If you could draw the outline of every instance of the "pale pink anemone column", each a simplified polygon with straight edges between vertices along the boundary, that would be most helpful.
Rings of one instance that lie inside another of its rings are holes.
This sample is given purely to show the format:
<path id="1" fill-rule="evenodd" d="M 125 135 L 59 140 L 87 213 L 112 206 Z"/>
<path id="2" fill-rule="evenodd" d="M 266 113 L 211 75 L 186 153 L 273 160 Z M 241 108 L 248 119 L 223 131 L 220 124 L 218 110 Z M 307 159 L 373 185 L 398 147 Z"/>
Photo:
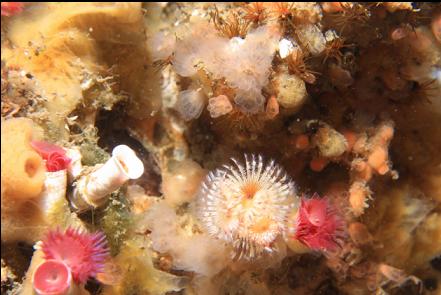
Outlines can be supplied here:
<path id="1" fill-rule="evenodd" d="M 49 259 L 51 260 L 46 260 L 39 265 L 34 272 L 32 280 L 34 292 L 39 295 L 61 295 L 68 294 L 70 288 L 72 284 L 72 276 L 70 268 L 63 262 L 55 259 Z"/>

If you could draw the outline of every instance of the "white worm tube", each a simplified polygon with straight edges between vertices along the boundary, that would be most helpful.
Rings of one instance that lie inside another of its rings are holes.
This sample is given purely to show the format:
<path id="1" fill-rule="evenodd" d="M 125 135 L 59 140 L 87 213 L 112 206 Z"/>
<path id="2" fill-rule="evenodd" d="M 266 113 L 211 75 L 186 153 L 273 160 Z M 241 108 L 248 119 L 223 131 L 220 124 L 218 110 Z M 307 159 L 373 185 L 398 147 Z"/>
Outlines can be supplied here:
<path id="1" fill-rule="evenodd" d="M 44 216 L 48 217 L 47 216 L 54 212 L 53 209 L 56 204 L 61 200 L 65 198 L 66 193 L 67 181 L 67 170 L 62 170 L 54 172 L 46 172 L 46 176 L 44 184 L 44 189 L 41 194 L 40 201 L 40 208 L 42 209 Z"/>
<path id="2" fill-rule="evenodd" d="M 67 169 L 67 171 L 69 183 L 73 182 L 73 180 L 80 176 L 81 173 L 83 168 L 82 165 L 81 161 L 82 157 L 80 151 L 76 148 L 72 148 L 68 149 L 64 149 L 66 150 L 66 156 L 70 158 L 72 160 L 71 161 Z"/>
<path id="3" fill-rule="evenodd" d="M 127 180 L 140 178 L 144 171 L 144 167 L 142 162 L 136 155 L 134 151 L 125 145 L 120 145 L 115 147 L 112 153 L 112 157 L 103 165 L 91 173 L 80 178 L 77 183 L 77 187 L 74 193 L 73 200 L 74 206 L 81 210 L 90 207 L 97 207 L 103 203 L 108 195 L 123 185 Z"/>

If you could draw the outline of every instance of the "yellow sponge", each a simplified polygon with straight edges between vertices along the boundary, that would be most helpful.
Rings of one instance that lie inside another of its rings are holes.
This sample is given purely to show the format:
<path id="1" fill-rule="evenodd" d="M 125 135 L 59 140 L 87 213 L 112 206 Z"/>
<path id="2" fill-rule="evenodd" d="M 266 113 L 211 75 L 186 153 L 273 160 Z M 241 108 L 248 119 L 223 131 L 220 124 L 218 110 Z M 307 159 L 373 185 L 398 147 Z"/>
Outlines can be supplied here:
<path id="1" fill-rule="evenodd" d="M 28 199 L 37 197 L 42 191 L 45 178 L 46 167 L 43 160 L 38 153 L 34 151 L 30 145 L 30 141 L 41 137 L 41 131 L 30 119 L 24 118 L 16 118 L 2 121 L 1 130 L 1 171 L 2 193 L 2 198 L 6 197 L 10 197 L 18 199 Z"/>

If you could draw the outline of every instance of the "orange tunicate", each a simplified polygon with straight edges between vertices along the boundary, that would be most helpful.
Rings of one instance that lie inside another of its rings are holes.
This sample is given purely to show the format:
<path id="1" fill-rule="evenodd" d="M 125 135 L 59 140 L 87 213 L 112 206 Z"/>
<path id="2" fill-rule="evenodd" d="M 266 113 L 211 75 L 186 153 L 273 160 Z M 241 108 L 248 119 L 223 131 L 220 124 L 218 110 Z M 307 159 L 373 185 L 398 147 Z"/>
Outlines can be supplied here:
<path id="1" fill-rule="evenodd" d="M 383 143 L 385 143 L 391 140 L 394 134 L 394 130 L 392 126 L 388 125 L 385 125 L 381 127 L 378 133 L 381 138 L 383 141 Z"/>
<path id="2" fill-rule="evenodd" d="M 319 172 L 323 170 L 327 165 L 329 161 L 325 158 L 321 157 L 319 157 L 311 160 L 310 165 L 311 170 L 316 171 L 314 172 Z"/>
<path id="3" fill-rule="evenodd" d="M 371 167 L 368 165 L 366 165 L 365 169 L 358 174 L 360 175 L 358 175 L 362 180 L 369 181 L 372 177 L 373 172 L 372 171 L 372 167 Z"/>
<path id="4" fill-rule="evenodd" d="M 389 172 L 390 169 L 388 165 L 387 164 L 386 162 L 385 164 L 378 168 L 377 171 L 380 175 L 384 175 L 388 172 Z"/>
<path id="5" fill-rule="evenodd" d="M 380 168 L 382 168 L 386 162 L 388 157 L 387 151 L 385 148 L 381 147 L 376 147 L 369 156 L 368 159 L 368 164 L 378 172 Z"/>
<path id="6" fill-rule="evenodd" d="M 361 159 L 357 158 L 353 160 L 352 165 L 352 169 L 357 170 L 355 171 L 361 172 L 365 170 L 367 166 L 367 163 Z"/>
<path id="7" fill-rule="evenodd" d="M 348 152 L 351 151 L 355 144 L 357 140 L 357 135 L 355 132 L 348 130 L 344 131 L 342 133 L 346 140 L 348 144 L 347 146 L 347 150 Z"/>
<path id="8" fill-rule="evenodd" d="M 368 207 L 367 202 L 368 198 L 370 198 L 370 191 L 364 182 L 354 182 L 351 186 L 351 187 L 349 191 L 349 203 L 350 203 L 353 214 L 358 217 L 359 216 L 363 214 L 366 207 Z"/>
<path id="9" fill-rule="evenodd" d="M 372 167 L 367 164 L 367 162 L 359 158 L 357 158 L 353 160 L 351 164 L 351 168 L 356 171 L 356 174 L 357 178 L 365 181 L 369 181 L 372 177 Z"/>
<path id="10" fill-rule="evenodd" d="M 276 117 L 278 115 L 279 111 L 279 104 L 275 96 L 273 94 L 268 100 L 266 107 L 266 113 L 268 118 L 272 119 Z"/>
<path id="11" fill-rule="evenodd" d="M 300 150 L 304 150 L 308 148 L 309 146 L 309 137 L 307 135 L 301 134 L 302 135 L 298 135 L 295 140 L 295 147 Z"/>
<path id="12" fill-rule="evenodd" d="M 367 138 L 366 134 L 362 134 L 360 137 L 359 135 L 356 141 L 353 146 L 353 151 L 358 154 L 362 154 L 365 152 L 367 143 Z"/>

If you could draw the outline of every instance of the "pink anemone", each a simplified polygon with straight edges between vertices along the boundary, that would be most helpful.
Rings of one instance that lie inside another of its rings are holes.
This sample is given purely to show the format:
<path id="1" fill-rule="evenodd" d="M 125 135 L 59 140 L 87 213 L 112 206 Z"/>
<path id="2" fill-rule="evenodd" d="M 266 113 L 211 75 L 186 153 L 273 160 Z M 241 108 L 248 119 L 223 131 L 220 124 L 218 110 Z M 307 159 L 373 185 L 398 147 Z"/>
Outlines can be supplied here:
<path id="1" fill-rule="evenodd" d="M 64 262 L 71 270 L 73 279 L 77 283 L 85 283 L 91 277 L 95 277 L 99 273 L 103 271 L 104 265 L 109 256 L 109 249 L 108 249 L 105 235 L 101 232 L 91 233 L 82 232 L 78 229 L 68 228 L 64 233 L 59 230 L 49 231 L 43 242 L 42 249 L 45 259 L 53 259 Z"/>
<path id="2" fill-rule="evenodd" d="M 316 194 L 314 197 L 310 199 L 302 198 L 300 207 L 297 216 L 295 238 L 310 248 L 314 250 L 331 251 L 336 249 L 342 239 L 345 235 L 343 220 L 336 210 L 326 197 L 320 199 Z"/>
<path id="3" fill-rule="evenodd" d="M 46 162 L 46 167 L 48 172 L 54 172 L 66 169 L 70 165 L 71 159 L 66 156 L 66 151 L 62 148 L 56 145 L 43 141 L 31 141 L 31 145 L 40 155 Z"/>

